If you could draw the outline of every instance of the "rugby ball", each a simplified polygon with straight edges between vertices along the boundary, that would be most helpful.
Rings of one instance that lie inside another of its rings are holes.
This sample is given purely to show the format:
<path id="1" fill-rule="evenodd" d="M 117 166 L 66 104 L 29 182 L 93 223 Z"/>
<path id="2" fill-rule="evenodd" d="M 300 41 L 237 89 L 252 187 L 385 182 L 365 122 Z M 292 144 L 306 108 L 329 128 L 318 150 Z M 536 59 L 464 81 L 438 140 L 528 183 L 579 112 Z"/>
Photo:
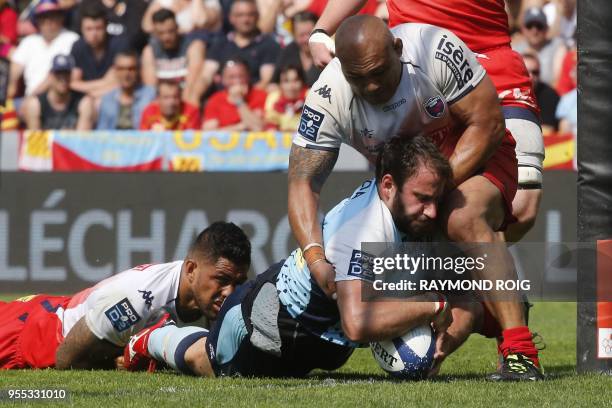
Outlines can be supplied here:
<path id="1" fill-rule="evenodd" d="M 422 325 L 411 330 L 402 336 L 391 340 L 374 342 L 370 343 L 371 350 L 374 357 L 381 368 L 392 376 L 401 379 L 407 379 L 416 380 L 425 378 L 428 370 L 432 367 L 435 348 L 435 338 L 433 330 L 430 325 Z"/>

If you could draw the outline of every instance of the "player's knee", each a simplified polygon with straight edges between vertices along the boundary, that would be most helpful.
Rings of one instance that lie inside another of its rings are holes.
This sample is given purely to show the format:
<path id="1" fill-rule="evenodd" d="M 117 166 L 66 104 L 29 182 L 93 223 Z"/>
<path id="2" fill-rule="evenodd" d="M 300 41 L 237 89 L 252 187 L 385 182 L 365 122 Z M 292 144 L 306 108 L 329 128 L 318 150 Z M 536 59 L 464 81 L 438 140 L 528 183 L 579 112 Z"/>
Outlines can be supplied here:
<path id="1" fill-rule="evenodd" d="M 210 363 L 206 354 L 206 343 L 207 337 L 203 337 L 187 348 L 184 355 L 184 362 L 194 375 L 201 376 L 205 376 L 209 377 L 214 375 Z"/>

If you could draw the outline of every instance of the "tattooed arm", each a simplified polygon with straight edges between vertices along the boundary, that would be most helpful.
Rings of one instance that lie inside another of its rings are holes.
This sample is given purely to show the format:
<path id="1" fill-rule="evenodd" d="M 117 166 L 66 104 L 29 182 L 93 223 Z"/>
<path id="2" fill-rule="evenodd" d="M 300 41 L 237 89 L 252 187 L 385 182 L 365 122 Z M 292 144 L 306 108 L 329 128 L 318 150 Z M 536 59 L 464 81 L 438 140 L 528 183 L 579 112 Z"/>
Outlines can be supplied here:
<path id="1" fill-rule="evenodd" d="M 318 215 L 319 198 L 322 187 L 333 168 L 338 158 L 338 152 L 304 148 L 294 144 L 291 149 L 289 161 L 288 182 L 288 212 L 289 220 L 293 233 L 301 249 L 311 243 L 322 243 L 322 230 L 318 220 Z M 320 259 L 325 259 L 324 250 L 318 247 L 312 247 L 304 255 L 312 275 L 329 297 L 335 291 L 332 266 L 326 262 L 314 262 Z"/>
<path id="2" fill-rule="evenodd" d="M 122 354 L 123 349 L 105 340 L 101 340 L 96 337 L 89 328 L 83 316 L 70 331 L 62 343 L 58 348 L 56 354 L 56 369 L 90 369 L 94 368 L 103 369 L 110 369 L 115 368 L 115 363 L 114 359 Z"/>

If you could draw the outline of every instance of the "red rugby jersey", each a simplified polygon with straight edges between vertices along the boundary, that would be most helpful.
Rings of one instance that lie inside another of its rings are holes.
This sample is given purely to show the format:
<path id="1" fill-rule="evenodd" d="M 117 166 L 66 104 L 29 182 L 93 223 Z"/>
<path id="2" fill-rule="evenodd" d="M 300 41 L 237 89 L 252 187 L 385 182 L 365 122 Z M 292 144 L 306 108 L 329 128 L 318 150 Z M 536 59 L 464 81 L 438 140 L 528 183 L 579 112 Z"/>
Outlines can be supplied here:
<path id="1" fill-rule="evenodd" d="M 472 51 L 479 52 L 489 49 L 510 44 L 508 19 L 503 0 L 387 0 L 387 5 L 389 12 L 389 23 L 391 27 L 403 23 L 413 22 L 431 24 L 451 30 L 468 45 Z"/>

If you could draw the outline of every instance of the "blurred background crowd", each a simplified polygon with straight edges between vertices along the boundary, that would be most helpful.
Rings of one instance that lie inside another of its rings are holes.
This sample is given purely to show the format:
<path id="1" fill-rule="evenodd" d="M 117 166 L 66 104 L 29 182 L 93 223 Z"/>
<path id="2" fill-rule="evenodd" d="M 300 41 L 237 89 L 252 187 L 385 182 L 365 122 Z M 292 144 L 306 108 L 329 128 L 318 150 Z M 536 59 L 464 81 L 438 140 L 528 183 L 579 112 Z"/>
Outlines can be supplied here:
<path id="1" fill-rule="evenodd" d="M 0 109 L 2 130 L 21 129 L 105 129 L 181 130 L 188 129 L 255 131 L 266 130 L 295 131 L 306 94 L 321 72 L 313 65 L 308 46 L 308 37 L 328 1 L 319 0 L 0 0 L 0 57 L 9 61 L 10 69 L 7 104 Z M 506 0 L 513 48 L 523 55 L 540 107 L 544 135 L 575 133 L 577 127 L 576 54 L 576 0 Z M 361 12 L 387 19 L 385 0 L 369 0 Z"/>

